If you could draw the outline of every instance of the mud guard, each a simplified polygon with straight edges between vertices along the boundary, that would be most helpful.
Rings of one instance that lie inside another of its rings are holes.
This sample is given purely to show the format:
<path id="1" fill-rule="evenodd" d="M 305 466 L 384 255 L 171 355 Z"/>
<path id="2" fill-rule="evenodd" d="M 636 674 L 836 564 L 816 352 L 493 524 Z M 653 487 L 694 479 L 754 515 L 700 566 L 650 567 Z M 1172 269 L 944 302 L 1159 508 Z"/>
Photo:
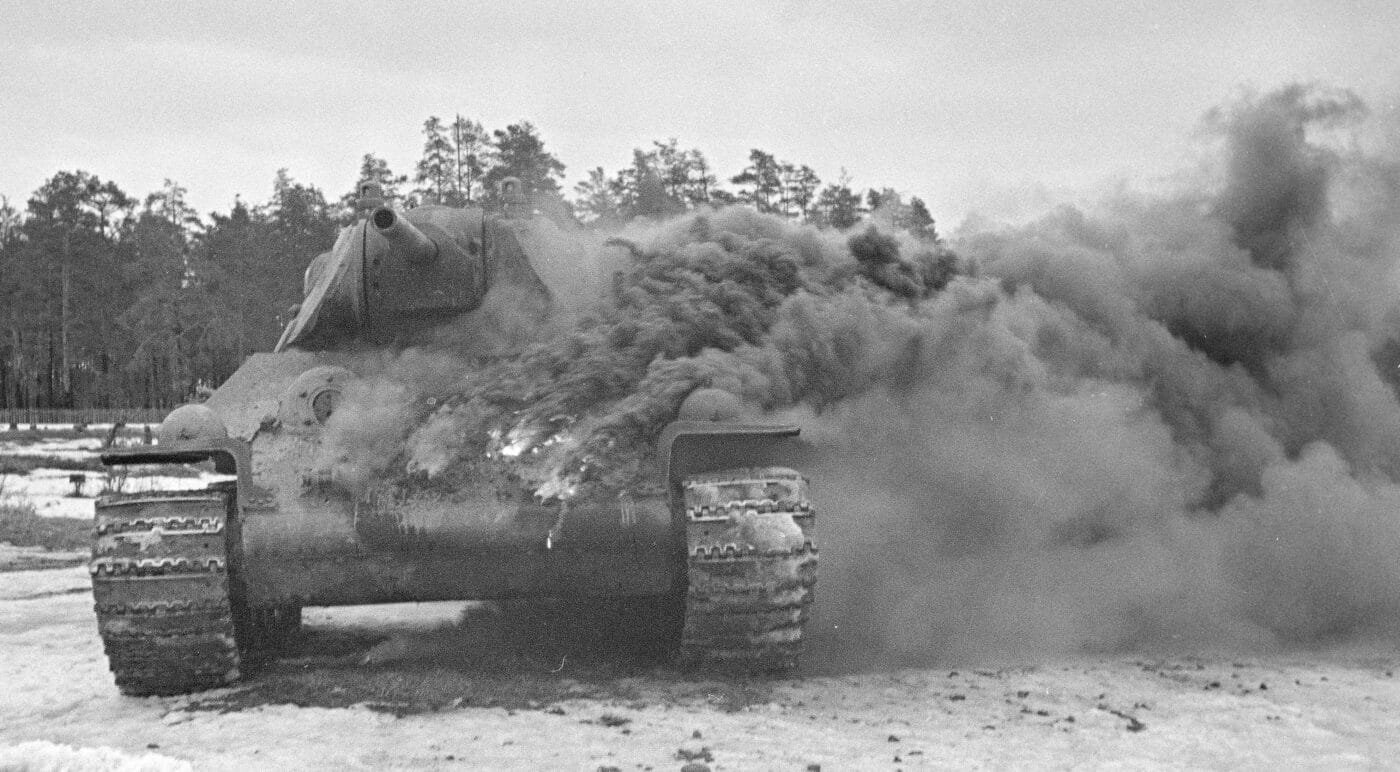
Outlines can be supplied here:
<path id="1" fill-rule="evenodd" d="M 235 505 L 241 513 L 245 501 L 251 500 L 253 488 L 251 477 L 251 450 L 248 443 L 234 438 L 218 438 L 151 446 L 140 446 L 108 449 L 101 452 L 99 457 L 103 466 L 117 466 L 147 464 L 189 464 L 213 460 L 216 473 L 237 475 Z"/>
<path id="2" fill-rule="evenodd" d="M 669 503 L 674 511 L 682 508 L 680 483 L 684 480 L 699 474 L 743 467 L 798 466 L 807 455 L 806 445 L 798 440 L 800 429 L 792 425 L 743 424 L 705 421 L 677 421 L 667 426 L 658 440 L 658 456 L 667 485 Z"/>

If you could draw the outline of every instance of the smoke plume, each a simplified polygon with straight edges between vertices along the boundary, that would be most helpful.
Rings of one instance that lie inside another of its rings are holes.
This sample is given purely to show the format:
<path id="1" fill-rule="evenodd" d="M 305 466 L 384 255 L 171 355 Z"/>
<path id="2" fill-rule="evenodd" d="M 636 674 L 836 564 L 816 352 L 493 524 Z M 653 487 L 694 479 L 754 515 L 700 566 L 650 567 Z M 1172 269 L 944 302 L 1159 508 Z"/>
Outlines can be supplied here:
<path id="1" fill-rule="evenodd" d="M 590 490 L 653 485 L 651 443 L 691 390 L 710 385 L 738 394 L 751 416 L 799 423 L 816 454 L 810 467 L 824 557 L 814 633 L 829 646 L 858 641 L 907 658 L 949 660 L 1032 652 L 1309 644 L 1342 636 L 1400 632 L 1400 305 L 1395 276 L 1400 248 L 1400 156 L 1395 147 L 1346 140 L 1368 126 L 1365 108 L 1350 92 L 1296 86 L 1239 99 L 1204 120 L 1218 162 L 1206 180 L 1170 196 L 1121 192 L 1091 208 L 1060 208 L 1027 225 L 965 233 L 950 246 L 877 225 L 850 234 L 814 229 L 735 207 L 631 227 L 617 243 L 583 248 L 566 268 L 589 292 L 515 357 L 442 348 L 430 388 L 412 387 L 417 410 L 383 412 L 384 386 L 368 387 L 365 416 L 378 416 L 375 472 L 452 480 L 484 456 L 508 454 L 542 495 L 583 496 Z M 385 377 L 404 382 L 403 367 L 385 366 Z"/>

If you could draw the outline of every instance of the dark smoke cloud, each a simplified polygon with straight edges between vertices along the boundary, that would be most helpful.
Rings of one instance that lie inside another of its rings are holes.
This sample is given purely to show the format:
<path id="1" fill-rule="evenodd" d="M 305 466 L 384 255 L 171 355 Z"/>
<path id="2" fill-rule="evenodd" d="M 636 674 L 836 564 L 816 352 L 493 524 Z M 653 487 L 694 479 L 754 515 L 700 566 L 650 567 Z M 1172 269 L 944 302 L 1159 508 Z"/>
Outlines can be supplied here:
<path id="1" fill-rule="evenodd" d="M 859 398 L 821 419 L 835 438 L 861 438 L 837 459 L 879 458 L 852 476 L 883 475 L 883 484 L 833 502 L 835 510 L 880 513 L 866 522 L 883 533 L 872 538 L 853 518 L 827 517 L 829 544 L 860 544 L 841 565 L 858 594 L 842 596 L 841 577 L 824 577 L 832 625 L 853 625 L 906 654 L 972 658 L 993 651 L 1111 649 L 1151 646 L 1277 644 L 1400 627 L 1400 542 L 1396 381 L 1396 157 L 1314 145 L 1311 133 L 1361 119 L 1364 111 L 1352 95 L 1294 87 L 1239 102 L 1207 118 L 1223 142 L 1224 173 L 1211 194 L 1192 190 L 1170 199 L 1123 195 L 1089 213 L 1063 208 L 1028 226 L 969 237 L 958 247 L 996 283 L 984 308 L 923 327 L 926 373 L 912 380 L 921 388 Z M 934 310 L 977 284 L 966 280 L 932 302 Z"/>
<path id="2" fill-rule="evenodd" d="M 1351 93 L 1300 86 L 1243 98 L 1206 116 L 1206 135 L 1218 144 L 1218 174 L 1171 197 L 1121 192 L 1091 209 L 1060 208 L 1025 226 L 965 233 L 951 250 L 881 226 L 852 235 L 818 230 L 735 208 L 630 228 L 620 248 L 587 246 L 568 270 L 593 289 L 519 356 L 470 357 L 449 345 L 423 358 L 431 387 L 404 385 L 403 366 L 383 367 L 390 384 L 365 386 L 376 444 L 371 473 L 461 482 L 485 454 L 526 449 L 513 464 L 545 496 L 651 482 L 650 444 L 692 389 L 712 385 L 738 394 L 752 416 L 800 423 L 817 454 L 809 471 L 820 510 L 824 561 L 815 628 L 829 655 L 855 640 L 908 658 L 949 660 L 1037 652 L 1309 643 L 1344 635 L 1400 631 L 1400 378 L 1400 305 L 1396 301 L 1400 175 L 1396 146 L 1347 140 L 1368 125 L 1364 107 Z M 382 407 L 389 394 L 412 394 L 413 410 Z"/>
<path id="3" fill-rule="evenodd" d="M 804 400 L 837 397 L 802 382 L 805 377 L 847 378 L 840 367 L 824 372 L 788 365 L 785 345 L 769 338 L 798 323 L 811 303 L 830 303 L 843 293 L 864 292 L 876 302 L 909 302 L 932 295 L 956 269 L 954 255 L 936 244 L 873 230 L 853 238 L 800 226 L 738 207 L 633 229 L 613 249 L 614 270 L 600 300 L 550 329 L 543 342 L 527 347 L 520 357 L 503 357 L 464 372 L 430 417 L 407 438 L 407 469 L 437 476 L 457 470 L 466 472 L 482 458 L 512 447 L 532 451 L 510 463 L 529 483 L 549 485 L 546 492 L 657 488 L 652 444 L 687 395 L 700 386 L 716 386 L 741 395 L 754 414 Z M 583 265 L 599 265 L 608 250 L 595 248 Z"/>

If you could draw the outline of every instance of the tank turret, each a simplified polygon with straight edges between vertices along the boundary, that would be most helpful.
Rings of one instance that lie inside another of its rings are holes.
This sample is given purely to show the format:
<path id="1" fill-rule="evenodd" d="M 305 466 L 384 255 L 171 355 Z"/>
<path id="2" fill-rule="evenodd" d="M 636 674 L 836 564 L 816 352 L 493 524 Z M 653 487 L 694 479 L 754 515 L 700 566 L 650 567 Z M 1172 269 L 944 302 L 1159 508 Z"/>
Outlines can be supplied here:
<path id="1" fill-rule="evenodd" d="M 479 309 L 491 293 L 510 295 L 514 307 L 526 314 L 544 314 L 550 302 L 549 291 L 535 272 L 516 232 L 527 225 L 515 219 L 489 215 L 481 209 L 428 205 L 401 212 L 380 204 L 355 224 L 343 229 L 331 250 L 316 257 L 305 272 L 303 300 L 278 343 L 278 352 L 291 347 L 307 350 L 333 348 L 352 339 L 377 343 L 412 342 L 442 323 Z"/>

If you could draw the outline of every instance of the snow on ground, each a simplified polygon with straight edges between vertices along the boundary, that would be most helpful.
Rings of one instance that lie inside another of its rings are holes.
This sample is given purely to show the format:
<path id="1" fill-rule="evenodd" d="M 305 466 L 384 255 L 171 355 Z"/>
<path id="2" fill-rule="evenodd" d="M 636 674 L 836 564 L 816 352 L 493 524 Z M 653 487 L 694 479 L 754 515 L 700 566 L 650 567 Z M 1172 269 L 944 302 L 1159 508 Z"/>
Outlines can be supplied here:
<path id="1" fill-rule="evenodd" d="M 0 770 L 356 769 L 479 768 L 502 769 L 678 769 L 693 758 L 722 769 L 1015 768 L 1107 767 L 1134 769 L 1267 767 L 1334 769 L 1385 767 L 1400 757 L 1400 652 L 1394 646 L 1310 653 L 1119 658 L 853 673 L 822 664 L 819 641 L 813 657 L 816 675 L 774 684 L 769 701 L 735 710 L 718 694 L 708 700 L 639 698 L 571 699 L 530 710 L 468 707 L 400 718 L 362 706 L 344 709 L 268 705 L 223 713 L 191 709 L 192 698 L 123 698 L 113 685 L 97 632 L 87 569 L 82 567 L 0 572 Z M 456 620 L 462 604 L 407 604 L 307 611 L 306 623 L 316 628 L 375 628 L 397 644 L 375 650 L 417 651 L 444 644 L 438 626 Z M 41 469 L 7 478 L 7 493 L 33 500 L 40 514 L 88 518 L 106 475 L 90 472 L 81 498 L 72 498 L 67 470 Z M 0 441 L 0 453 L 90 454 L 99 440 L 59 438 L 16 447 Z M 124 491 L 203 486 L 220 476 L 128 478 Z M 615 693 L 665 694 L 675 685 L 644 675 L 617 685 Z M 324 677 L 350 683 L 365 671 L 349 667 L 328 669 Z"/>
<path id="2" fill-rule="evenodd" d="M 79 471 L 45 468 L 38 468 L 23 474 L 10 474 L 3 477 L 3 495 L 32 503 L 39 516 L 89 519 L 93 518 L 95 498 L 108 492 L 136 493 L 157 490 L 182 490 L 202 488 L 215 481 L 231 479 L 227 476 L 201 472 L 200 476 L 143 475 L 138 471 L 125 475 L 110 475 L 103 471 Z M 44 437 L 36 440 L 0 440 L 0 456 L 50 457 L 77 460 L 92 459 L 104 441 L 96 437 Z M 76 496 L 72 477 L 80 474 L 84 479 Z"/>
<path id="3" fill-rule="evenodd" d="M 84 549 L 80 551 L 50 550 L 35 546 L 16 547 L 7 542 L 0 542 L 0 598 L 10 597 L 6 593 L 11 587 L 2 573 L 33 569 L 51 569 L 87 563 L 90 555 L 89 550 Z"/>
<path id="4" fill-rule="evenodd" d="M 47 433 L 58 433 L 71 432 L 75 429 L 73 422 L 59 423 L 45 423 L 31 424 L 21 420 L 17 425 L 19 431 L 37 431 Z M 124 425 L 124 429 L 127 433 L 143 431 L 147 425 L 154 430 L 159 423 L 132 423 Z M 113 423 L 88 423 L 85 431 L 106 433 L 113 427 Z M 0 431 L 4 430 L 7 426 L 0 426 Z"/>
<path id="5" fill-rule="evenodd" d="M 149 753 L 133 756 L 111 748 L 79 748 L 42 741 L 33 741 L 0 749 L 0 769 L 9 772 L 189 772 L 194 768 L 188 763 Z"/>
<path id="6" fill-rule="evenodd" d="M 92 519 L 96 497 L 105 494 L 109 488 L 119 488 L 119 492 L 136 493 L 160 490 L 186 490 L 203 488 L 216 481 L 231 479 L 231 476 L 203 472 L 197 476 L 133 475 L 119 481 L 115 479 L 110 481 L 105 472 L 77 472 L 53 469 L 36 469 L 24 475 L 9 475 L 5 481 L 5 495 L 32 503 L 39 516 Z M 73 474 L 83 474 L 82 496 L 73 496 L 74 486 L 69 480 Z"/>
<path id="7" fill-rule="evenodd" d="M 1217 655 L 1121 658 L 821 675 L 776 683 L 767 701 L 730 711 L 701 699 L 667 701 L 648 698 L 571 699 L 533 709 L 461 708 L 399 718 L 362 707 L 335 709 L 268 705 L 223 713 L 190 709 L 191 698 L 122 698 L 111 684 L 87 593 L 73 592 L 86 580 L 80 569 L 0 575 L 0 737 L 0 760 L 33 753 L 43 758 L 117 753 L 124 763 L 150 753 L 160 756 L 151 763 L 189 762 L 195 769 L 578 769 L 680 769 L 690 757 L 719 770 L 777 769 L 1016 768 L 1110 767 L 1123 769 L 1282 768 L 1353 769 L 1390 766 L 1400 755 L 1400 685 L 1395 648 L 1261 655 Z M 431 608 L 426 605 L 315 611 L 307 617 L 311 625 L 376 624 L 401 636 L 422 636 Z M 663 679 L 645 676 L 632 679 L 642 695 L 667 687 Z M 345 666 L 325 673 L 329 679 L 355 679 L 359 670 Z"/>
<path id="8" fill-rule="evenodd" d="M 92 519 L 94 512 L 95 497 L 105 485 L 105 475 L 98 472 L 77 472 L 53 469 L 35 469 L 24 475 L 9 475 L 5 481 L 5 495 L 33 504 L 37 515 L 42 516 Z M 69 478 L 76 474 L 84 475 L 85 481 L 80 490 L 86 495 L 73 496 L 74 487 Z"/>
<path id="9" fill-rule="evenodd" d="M 0 440 L 0 455 L 21 456 L 37 456 L 54 457 L 73 460 L 80 460 L 90 458 L 102 447 L 103 439 L 95 437 L 78 437 L 74 438 L 47 438 L 37 441 Z"/>
<path id="10" fill-rule="evenodd" d="M 36 438 L 25 432 L 18 433 L 0 432 L 0 455 L 23 456 L 45 456 L 76 460 L 91 458 L 103 445 L 111 425 L 92 425 L 80 436 L 75 436 L 71 426 L 46 425 L 39 425 L 40 436 Z M 125 427 L 116 439 L 117 446 L 141 443 L 142 425 Z"/>
<path id="11" fill-rule="evenodd" d="M 63 569 L 47 570 L 19 571 L 0 573 L 0 602 L 29 599 L 75 593 L 79 591 L 87 592 L 91 590 L 90 576 L 86 566 L 81 566 Z"/>

